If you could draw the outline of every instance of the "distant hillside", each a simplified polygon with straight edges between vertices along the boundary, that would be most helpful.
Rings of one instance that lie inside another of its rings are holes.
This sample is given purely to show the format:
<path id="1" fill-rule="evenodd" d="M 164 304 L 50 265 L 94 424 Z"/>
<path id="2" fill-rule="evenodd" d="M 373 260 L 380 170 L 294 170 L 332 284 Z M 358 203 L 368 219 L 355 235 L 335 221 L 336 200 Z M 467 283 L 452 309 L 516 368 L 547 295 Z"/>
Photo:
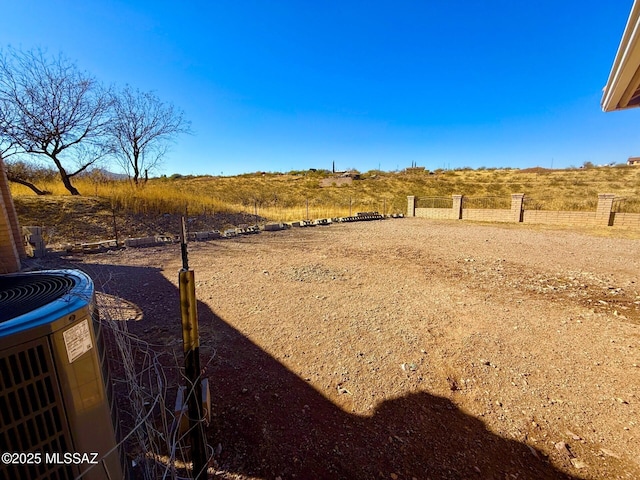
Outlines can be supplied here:
<path id="1" fill-rule="evenodd" d="M 90 171 L 86 174 L 89 176 L 93 175 L 97 176 L 101 176 L 108 180 L 126 180 L 130 177 L 123 173 L 117 173 L 101 168 L 95 168 Z"/>
<path id="2" fill-rule="evenodd" d="M 325 171 L 309 171 L 284 174 L 261 172 L 230 177 L 204 176 L 176 176 L 150 179 L 143 187 L 135 188 L 128 181 L 94 176 L 78 179 L 76 185 L 84 197 L 70 199 L 58 182 L 41 186 L 53 192 L 54 196 L 38 197 L 20 185 L 11 185 L 22 225 L 49 225 L 55 229 L 68 231 L 65 235 L 79 237 L 80 224 L 86 230 L 101 217 L 99 231 L 112 231 L 113 213 L 134 232 L 146 232 L 163 227 L 163 218 L 172 219 L 170 225 L 179 224 L 179 215 L 185 215 L 203 222 L 201 228 L 221 228 L 232 224 L 272 221 L 289 221 L 307 218 L 323 218 L 354 214 L 359 211 L 377 211 L 381 213 L 406 212 L 407 196 L 430 197 L 449 197 L 453 194 L 462 194 L 468 197 L 494 197 L 507 202 L 511 193 L 524 193 L 535 208 L 553 210 L 594 210 L 598 193 L 613 193 L 626 200 L 619 203 L 627 212 L 640 212 L 640 166 L 617 166 L 561 170 L 534 168 L 524 170 L 512 169 L 411 170 L 398 172 L 370 171 L 348 178 Z M 147 230 L 145 223 L 154 226 Z"/>

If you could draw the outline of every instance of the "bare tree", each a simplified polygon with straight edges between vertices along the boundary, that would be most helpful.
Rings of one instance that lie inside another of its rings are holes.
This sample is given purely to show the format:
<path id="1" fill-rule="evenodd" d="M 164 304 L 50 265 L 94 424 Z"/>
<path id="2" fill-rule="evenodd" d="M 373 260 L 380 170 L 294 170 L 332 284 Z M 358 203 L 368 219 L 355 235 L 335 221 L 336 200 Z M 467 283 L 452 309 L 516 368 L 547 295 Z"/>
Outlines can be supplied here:
<path id="1" fill-rule="evenodd" d="M 71 178 L 95 164 L 108 153 L 105 137 L 110 119 L 108 114 L 111 106 L 111 97 L 94 78 L 79 70 L 76 65 L 61 55 L 48 58 L 40 49 L 23 52 L 10 49 L 6 52 L 0 52 L 0 138 L 5 155 L 14 154 L 44 155 L 55 164 L 64 185 L 72 195 L 79 195 L 79 191 L 72 185 Z"/>
<path id="2" fill-rule="evenodd" d="M 180 133 L 190 133 L 190 123 L 184 120 L 183 112 L 177 109 L 173 105 L 164 103 L 152 92 L 142 92 L 127 85 L 114 99 L 114 117 L 111 132 L 113 136 L 114 149 L 117 160 L 137 186 L 143 176 L 146 182 L 149 172 L 156 168 L 167 151 L 170 142 Z"/>

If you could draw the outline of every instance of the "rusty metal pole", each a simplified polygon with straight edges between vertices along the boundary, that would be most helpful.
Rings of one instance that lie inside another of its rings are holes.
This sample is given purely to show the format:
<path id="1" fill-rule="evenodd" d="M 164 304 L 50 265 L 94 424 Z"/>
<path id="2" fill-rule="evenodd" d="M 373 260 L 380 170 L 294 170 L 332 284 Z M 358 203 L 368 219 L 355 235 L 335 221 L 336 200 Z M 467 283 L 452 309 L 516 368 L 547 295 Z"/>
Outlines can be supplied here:
<path id="1" fill-rule="evenodd" d="M 197 480 L 203 480 L 207 478 L 206 442 L 202 419 L 202 398 L 201 371 L 199 351 L 199 339 L 197 309 L 197 302 L 195 292 L 195 280 L 194 271 L 188 267 L 187 244 L 185 218 L 183 216 L 182 221 L 181 250 L 183 267 L 179 272 L 179 286 L 185 365 L 185 373 L 187 384 L 187 399 L 191 445 L 191 454 L 193 465 L 193 478 Z"/>

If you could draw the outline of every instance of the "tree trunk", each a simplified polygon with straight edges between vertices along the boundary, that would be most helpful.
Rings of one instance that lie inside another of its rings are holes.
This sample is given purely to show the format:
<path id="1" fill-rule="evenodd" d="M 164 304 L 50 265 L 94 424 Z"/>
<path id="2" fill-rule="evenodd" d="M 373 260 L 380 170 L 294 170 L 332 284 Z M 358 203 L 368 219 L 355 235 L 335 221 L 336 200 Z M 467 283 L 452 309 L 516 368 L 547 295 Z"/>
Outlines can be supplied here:
<path id="1" fill-rule="evenodd" d="M 38 195 L 49 195 L 50 193 L 51 192 L 41 190 L 36 186 L 32 183 L 25 180 L 7 175 L 7 179 L 12 182 L 20 184 L 25 186 L 29 188 L 33 191 Z"/>
<path id="2" fill-rule="evenodd" d="M 134 144 L 133 160 L 132 165 L 134 173 L 133 179 L 136 187 L 139 185 L 140 172 L 139 163 L 139 158 L 137 150 L 137 146 L 138 145 Z"/>
<path id="3" fill-rule="evenodd" d="M 69 175 L 58 159 L 56 154 L 52 154 L 46 153 L 53 161 L 57 167 L 60 174 L 61 179 L 66 189 L 73 195 L 79 196 L 80 192 L 72 185 Z M 72 175 L 74 175 L 80 172 L 85 169 L 89 165 L 85 165 L 83 168 L 77 171 Z"/>
<path id="4" fill-rule="evenodd" d="M 79 196 L 80 192 L 72 185 L 69 177 L 66 172 L 62 169 L 60 172 L 62 181 L 65 187 L 71 194 L 71 195 L 75 195 Z"/>

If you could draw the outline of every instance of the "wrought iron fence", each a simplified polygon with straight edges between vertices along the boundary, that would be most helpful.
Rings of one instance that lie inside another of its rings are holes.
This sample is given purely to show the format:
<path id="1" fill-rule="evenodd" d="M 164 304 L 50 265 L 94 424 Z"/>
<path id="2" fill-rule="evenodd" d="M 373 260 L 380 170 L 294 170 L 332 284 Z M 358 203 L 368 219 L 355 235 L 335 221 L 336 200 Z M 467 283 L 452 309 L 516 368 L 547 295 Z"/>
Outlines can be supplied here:
<path id="1" fill-rule="evenodd" d="M 468 197 L 464 196 L 462 203 L 462 208 L 473 209 L 511 209 L 511 197 L 497 196 L 473 197 Z"/>
<path id="2" fill-rule="evenodd" d="M 452 197 L 417 197 L 415 204 L 416 208 L 453 208 L 453 201 Z"/>
<path id="3" fill-rule="evenodd" d="M 640 196 L 629 196 L 627 197 L 616 197 L 613 202 L 612 211 L 615 213 L 640 213 Z"/>

